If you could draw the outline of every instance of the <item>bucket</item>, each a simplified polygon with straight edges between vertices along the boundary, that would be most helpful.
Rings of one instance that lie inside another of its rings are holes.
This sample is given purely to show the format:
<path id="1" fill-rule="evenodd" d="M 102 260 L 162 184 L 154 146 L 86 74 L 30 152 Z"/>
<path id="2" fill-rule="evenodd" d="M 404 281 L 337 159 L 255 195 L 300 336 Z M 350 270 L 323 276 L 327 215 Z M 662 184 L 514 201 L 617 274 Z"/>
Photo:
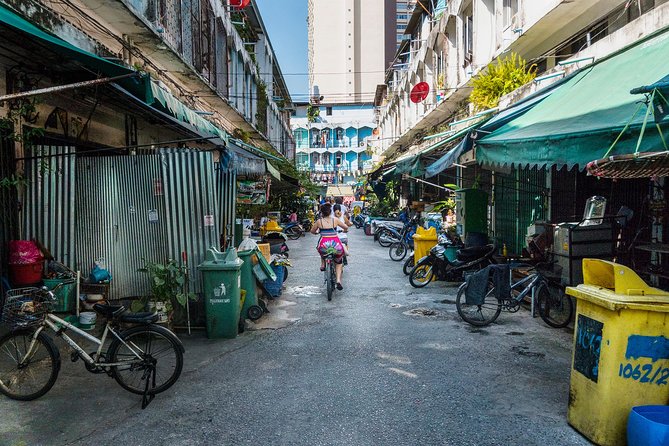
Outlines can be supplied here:
<path id="1" fill-rule="evenodd" d="M 628 446 L 660 446 L 669 444 L 669 406 L 664 406 L 654 405 L 652 406 L 641 406 L 633 407 L 628 418 L 627 431 L 627 436 Z"/>
<path id="2" fill-rule="evenodd" d="M 11 284 L 15 287 L 37 284 L 42 280 L 43 266 L 43 262 L 36 262 L 38 263 L 18 264 L 9 264 L 9 277 Z"/>
<path id="3" fill-rule="evenodd" d="M 80 328 L 84 330 L 92 330 L 95 326 L 97 318 L 97 314 L 94 312 L 81 312 L 79 318 Z"/>

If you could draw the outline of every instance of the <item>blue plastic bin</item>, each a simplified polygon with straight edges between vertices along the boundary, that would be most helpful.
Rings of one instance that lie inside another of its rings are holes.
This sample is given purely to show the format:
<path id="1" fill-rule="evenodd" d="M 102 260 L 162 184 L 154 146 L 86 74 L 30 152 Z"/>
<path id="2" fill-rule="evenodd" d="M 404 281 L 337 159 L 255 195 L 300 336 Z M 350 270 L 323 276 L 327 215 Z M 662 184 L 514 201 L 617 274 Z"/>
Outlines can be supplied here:
<path id="1" fill-rule="evenodd" d="M 630 413 L 627 426 L 627 436 L 628 446 L 660 446 L 669 445 L 669 406 L 654 406 L 641 406 L 633 407 Z"/>
<path id="2" fill-rule="evenodd" d="M 285 268 L 283 265 L 278 266 L 276 265 L 271 265 L 273 270 L 276 275 L 276 280 L 265 280 L 264 285 L 266 290 L 274 297 L 278 297 L 281 295 Z"/>

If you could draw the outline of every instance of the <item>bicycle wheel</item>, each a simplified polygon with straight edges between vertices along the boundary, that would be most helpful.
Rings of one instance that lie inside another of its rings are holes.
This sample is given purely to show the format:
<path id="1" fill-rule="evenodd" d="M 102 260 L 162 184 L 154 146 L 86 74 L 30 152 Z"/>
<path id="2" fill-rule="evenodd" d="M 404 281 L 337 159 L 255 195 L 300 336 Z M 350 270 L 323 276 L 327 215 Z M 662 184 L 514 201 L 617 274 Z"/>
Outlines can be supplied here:
<path id="1" fill-rule="evenodd" d="M 389 255 L 391 260 L 396 261 L 402 261 L 406 257 L 407 251 L 407 247 L 404 243 L 400 242 L 395 242 L 390 246 L 389 251 Z"/>
<path id="2" fill-rule="evenodd" d="M 410 275 L 413 269 L 414 265 L 414 256 L 410 255 L 404 263 L 403 267 L 403 271 L 404 275 Z"/>
<path id="3" fill-rule="evenodd" d="M 501 312 L 502 308 L 502 304 L 497 299 L 494 294 L 494 287 L 492 283 L 488 282 L 487 290 L 482 303 L 478 305 L 471 305 L 466 303 L 465 291 L 467 287 L 466 281 L 459 287 L 456 300 L 456 309 L 461 318 L 466 322 L 472 325 L 480 327 L 489 325 L 497 319 Z"/>
<path id="4" fill-rule="evenodd" d="M 416 288 L 420 288 L 424 287 L 428 284 L 433 280 L 434 276 L 432 269 L 432 264 L 423 264 L 415 267 L 411 272 L 409 279 L 411 286 Z"/>
<path id="5" fill-rule="evenodd" d="M 153 364 L 155 368 L 155 383 L 150 382 L 148 393 L 154 395 L 166 390 L 174 384 L 180 376 L 183 366 L 183 348 L 174 334 L 164 327 L 153 325 L 144 325 L 131 328 L 120 334 L 122 341 L 116 338 L 110 346 L 107 355 L 108 363 L 127 363 L 127 365 L 117 365 L 111 367 L 112 376 L 120 386 L 130 392 L 137 394 L 144 394 L 147 379 L 152 379 L 149 365 Z M 141 356 L 141 360 L 134 354 L 133 350 Z"/>
<path id="6" fill-rule="evenodd" d="M 26 359 L 34 333 L 30 332 L 13 332 L 7 334 L 0 339 L 0 392 L 12 399 L 26 401 L 37 399 L 47 393 L 53 386 L 58 376 L 61 364 L 59 352 L 52 340 L 44 332 L 40 333 L 35 341 L 32 354 Z"/>
<path id="7" fill-rule="evenodd" d="M 543 283 L 536 291 L 539 314 L 546 324 L 555 328 L 561 328 L 567 326 L 571 320 L 573 312 L 573 303 L 570 297 L 564 291 L 564 287 L 551 287 Z"/>
<path id="8" fill-rule="evenodd" d="M 334 283 L 332 279 L 334 273 L 334 269 L 332 261 L 328 261 L 326 264 L 325 274 L 325 278 L 327 293 L 327 300 L 330 301 L 332 300 L 332 296 L 334 292 Z"/>

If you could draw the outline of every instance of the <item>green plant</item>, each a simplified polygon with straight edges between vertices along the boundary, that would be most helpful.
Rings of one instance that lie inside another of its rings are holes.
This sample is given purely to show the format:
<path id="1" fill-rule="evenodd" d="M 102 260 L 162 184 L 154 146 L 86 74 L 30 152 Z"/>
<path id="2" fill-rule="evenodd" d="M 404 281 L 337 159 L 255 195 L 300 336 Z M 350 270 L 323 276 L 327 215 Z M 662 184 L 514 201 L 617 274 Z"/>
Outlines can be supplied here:
<path id="1" fill-rule="evenodd" d="M 499 58 L 494 62 L 489 64 L 485 72 L 472 81 L 473 90 L 470 96 L 470 101 L 478 111 L 493 108 L 497 106 L 501 97 L 515 90 L 525 84 L 533 80 L 536 76 L 536 72 L 537 68 L 535 64 L 527 67 L 526 61 L 515 53 L 511 53 L 507 58 Z"/>
<path id="2" fill-rule="evenodd" d="M 144 267 L 137 270 L 148 274 L 151 282 L 151 289 L 152 295 L 150 299 L 139 301 L 138 306 L 144 307 L 148 300 L 155 302 L 164 302 L 166 310 L 168 314 L 172 313 L 173 309 L 178 306 L 184 308 L 187 304 L 188 300 L 196 300 L 196 296 L 193 292 L 184 293 L 184 287 L 186 280 L 186 276 L 184 271 L 174 260 L 170 259 L 165 264 L 144 260 Z M 139 310 L 133 302 L 133 311 Z"/>
<path id="3" fill-rule="evenodd" d="M 451 210 L 455 211 L 455 201 L 450 198 L 442 201 L 436 202 L 434 207 L 433 212 L 439 212 Z"/>
<path id="4" fill-rule="evenodd" d="M 233 132 L 232 136 L 237 139 L 241 140 L 242 142 L 247 143 L 250 141 L 251 137 L 250 138 L 250 133 L 240 128 L 236 128 Z"/>
<path id="5" fill-rule="evenodd" d="M 307 116 L 308 122 L 313 123 L 311 122 L 316 122 L 316 121 L 320 114 L 320 108 L 311 104 L 310 103 L 307 107 Z"/>
<path id="6" fill-rule="evenodd" d="M 258 79 L 257 88 L 257 104 L 256 121 L 256 125 L 259 131 L 264 134 L 267 130 L 267 109 L 269 105 L 269 101 L 266 89 L 266 85 L 264 81 Z"/>

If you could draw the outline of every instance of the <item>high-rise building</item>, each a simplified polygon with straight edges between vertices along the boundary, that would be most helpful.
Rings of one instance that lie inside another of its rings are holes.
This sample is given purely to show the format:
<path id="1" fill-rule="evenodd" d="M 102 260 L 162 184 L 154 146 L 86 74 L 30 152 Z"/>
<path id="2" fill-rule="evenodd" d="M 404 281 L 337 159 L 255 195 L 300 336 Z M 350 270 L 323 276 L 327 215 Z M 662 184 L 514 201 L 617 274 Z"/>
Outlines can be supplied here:
<path id="1" fill-rule="evenodd" d="M 385 71 L 392 60 L 396 50 L 397 32 L 395 22 L 397 0 L 309 0 L 308 8 L 309 34 L 309 86 L 312 99 L 324 104 L 372 103 L 377 84 L 383 84 Z"/>
<path id="2" fill-rule="evenodd" d="M 412 0 L 396 0 L 396 38 L 397 46 L 399 46 L 401 42 L 404 38 L 404 34 L 410 19 L 414 6 Z"/>

